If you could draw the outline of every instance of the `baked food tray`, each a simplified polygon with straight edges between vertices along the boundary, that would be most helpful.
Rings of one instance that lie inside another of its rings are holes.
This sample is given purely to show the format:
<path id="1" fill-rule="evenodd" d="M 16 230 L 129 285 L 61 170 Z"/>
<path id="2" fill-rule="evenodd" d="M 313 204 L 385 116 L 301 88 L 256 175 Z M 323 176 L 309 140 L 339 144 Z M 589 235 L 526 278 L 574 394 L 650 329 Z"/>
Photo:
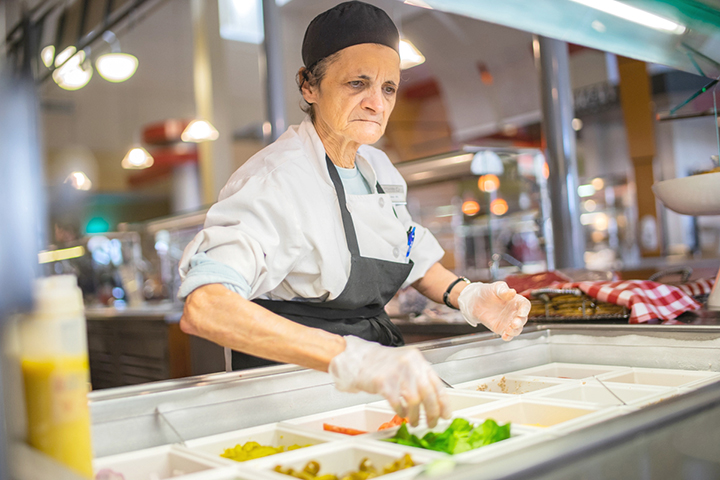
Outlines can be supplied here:
<path id="1" fill-rule="evenodd" d="M 554 323 L 559 322 L 605 322 L 626 323 L 630 316 L 630 312 L 626 307 L 599 301 L 590 297 L 578 289 L 564 289 L 545 288 L 533 290 L 530 295 L 532 305 L 528 321 L 531 322 Z"/>

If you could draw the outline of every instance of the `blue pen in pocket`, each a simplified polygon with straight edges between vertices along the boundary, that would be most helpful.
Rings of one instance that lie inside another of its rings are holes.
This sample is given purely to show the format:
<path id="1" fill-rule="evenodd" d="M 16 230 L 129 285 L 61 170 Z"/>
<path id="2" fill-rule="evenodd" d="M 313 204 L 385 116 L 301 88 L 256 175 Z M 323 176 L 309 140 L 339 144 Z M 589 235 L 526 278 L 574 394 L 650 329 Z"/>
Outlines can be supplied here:
<path id="1" fill-rule="evenodd" d="M 406 258 L 408 258 L 410 254 L 412 246 L 414 242 L 415 238 L 415 234 L 416 226 L 415 228 L 414 226 L 409 229 L 407 233 L 408 239 L 408 249 L 406 254 Z"/>

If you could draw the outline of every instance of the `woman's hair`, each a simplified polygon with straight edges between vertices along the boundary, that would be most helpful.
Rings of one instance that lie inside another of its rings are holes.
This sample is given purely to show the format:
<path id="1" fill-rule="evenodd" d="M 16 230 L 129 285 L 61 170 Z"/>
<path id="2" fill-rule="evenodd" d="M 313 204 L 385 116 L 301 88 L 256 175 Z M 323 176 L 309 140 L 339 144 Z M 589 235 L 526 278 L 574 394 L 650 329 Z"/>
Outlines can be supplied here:
<path id="1" fill-rule="evenodd" d="M 302 90 L 305 85 L 312 87 L 318 87 L 326 74 L 328 68 L 337 58 L 340 54 L 340 50 L 329 56 L 322 59 L 317 62 L 309 68 L 301 67 L 296 75 L 296 80 L 299 90 L 302 96 Z M 315 112 L 312 104 L 307 103 L 303 97 L 301 101 L 301 109 L 310 116 L 311 120 L 315 123 Z"/>

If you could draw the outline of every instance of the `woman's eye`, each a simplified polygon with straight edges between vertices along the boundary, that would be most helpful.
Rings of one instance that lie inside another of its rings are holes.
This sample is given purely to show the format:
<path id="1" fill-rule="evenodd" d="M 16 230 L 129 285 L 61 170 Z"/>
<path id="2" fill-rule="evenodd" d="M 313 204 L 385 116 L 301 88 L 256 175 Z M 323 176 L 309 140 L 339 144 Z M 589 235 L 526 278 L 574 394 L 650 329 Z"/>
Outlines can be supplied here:
<path id="1" fill-rule="evenodd" d="M 384 89 L 386 94 L 391 95 L 395 94 L 396 92 L 396 88 L 392 86 L 386 86 Z"/>
<path id="2" fill-rule="evenodd" d="M 354 81 L 350 81 L 349 84 L 351 87 L 355 88 L 359 88 L 363 86 L 363 82 L 358 80 Z"/>

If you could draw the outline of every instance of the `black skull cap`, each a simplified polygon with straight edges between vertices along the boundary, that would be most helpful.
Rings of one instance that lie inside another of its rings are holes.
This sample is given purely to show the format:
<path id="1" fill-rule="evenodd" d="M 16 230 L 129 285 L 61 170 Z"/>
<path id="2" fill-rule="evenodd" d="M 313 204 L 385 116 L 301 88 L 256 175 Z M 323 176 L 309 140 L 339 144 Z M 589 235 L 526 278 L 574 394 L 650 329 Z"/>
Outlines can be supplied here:
<path id="1" fill-rule="evenodd" d="M 319 61 L 345 48 L 355 45 L 367 43 L 373 43 L 387 46 L 399 53 L 399 33 L 394 23 L 384 10 L 360 1 L 348 1 L 339 4 L 315 17 L 307 27 L 302 46 L 302 58 L 306 68 L 311 68 Z"/>

